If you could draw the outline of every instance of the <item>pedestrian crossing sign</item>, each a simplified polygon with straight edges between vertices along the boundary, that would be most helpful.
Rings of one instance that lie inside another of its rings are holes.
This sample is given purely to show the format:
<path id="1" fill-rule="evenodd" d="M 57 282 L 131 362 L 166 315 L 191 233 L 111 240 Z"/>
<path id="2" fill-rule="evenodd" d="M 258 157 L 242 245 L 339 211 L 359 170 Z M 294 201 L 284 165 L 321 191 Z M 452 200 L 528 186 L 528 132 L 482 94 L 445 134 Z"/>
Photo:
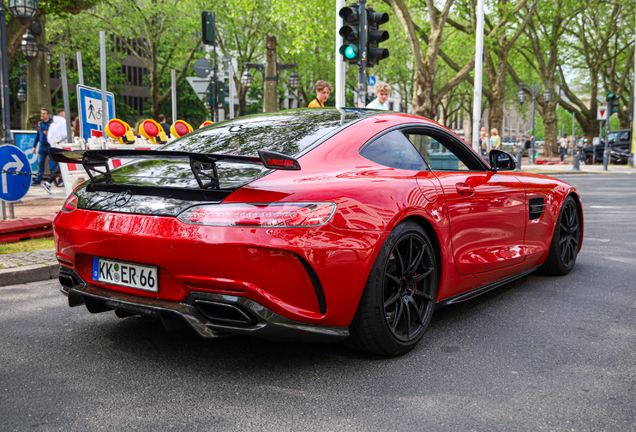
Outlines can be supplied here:
<path id="1" fill-rule="evenodd" d="M 103 135 L 102 127 L 103 122 L 102 117 L 104 111 L 102 105 L 102 90 L 82 85 L 77 85 L 79 119 L 80 123 L 80 136 L 86 140 L 91 137 Z M 106 91 L 106 100 L 108 108 L 108 116 L 106 119 L 106 123 L 115 117 L 115 102 L 113 93 Z"/>

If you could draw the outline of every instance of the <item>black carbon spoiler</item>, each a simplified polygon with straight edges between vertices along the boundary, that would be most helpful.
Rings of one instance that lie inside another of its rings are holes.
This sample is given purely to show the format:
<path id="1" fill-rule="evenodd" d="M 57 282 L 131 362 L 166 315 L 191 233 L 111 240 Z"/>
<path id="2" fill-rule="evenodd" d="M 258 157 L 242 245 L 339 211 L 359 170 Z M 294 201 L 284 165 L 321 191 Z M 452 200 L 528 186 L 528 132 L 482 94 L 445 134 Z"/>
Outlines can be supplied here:
<path id="1" fill-rule="evenodd" d="M 113 183 L 112 177 L 108 163 L 110 159 L 117 158 L 132 159 L 189 160 L 192 171 L 201 189 L 219 189 L 219 184 L 216 163 L 221 161 L 226 162 L 263 166 L 270 169 L 285 170 L 301 170 L 300 165 L 296 159 L 283 154 L 266 150 L 258 150 L 260 157 L 188 152 L 180 151 L 144 150 L 139 149 L 85 150 L 68 150 L 57 148 L 50 148 L 50 155 L 55 162 L 64 163 L 82 164 L 89 176 L 92 183 Z M 205 173 L 211 169 L 213 174 Z M 203 177 L 207 180 L 204 184 Z M 99 178 L 95 175 L 103 175 Z"/>

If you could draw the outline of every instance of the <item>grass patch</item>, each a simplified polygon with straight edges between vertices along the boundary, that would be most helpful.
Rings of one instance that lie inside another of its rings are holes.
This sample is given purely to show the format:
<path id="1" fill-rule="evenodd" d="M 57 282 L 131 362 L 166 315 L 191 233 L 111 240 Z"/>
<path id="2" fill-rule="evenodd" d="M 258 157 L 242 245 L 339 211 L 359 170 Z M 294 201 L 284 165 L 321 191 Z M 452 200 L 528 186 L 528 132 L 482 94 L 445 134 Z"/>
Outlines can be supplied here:
<path id="1" fill-rule="evenodd" d="M 50 249 L 55 249 L 53 237 L 47 237 L 45 238 L 22 240 L 18 242 L 4 244 L 0 244 L 0 255 L 21 252 L 27 252 L 39 250 Z"/>

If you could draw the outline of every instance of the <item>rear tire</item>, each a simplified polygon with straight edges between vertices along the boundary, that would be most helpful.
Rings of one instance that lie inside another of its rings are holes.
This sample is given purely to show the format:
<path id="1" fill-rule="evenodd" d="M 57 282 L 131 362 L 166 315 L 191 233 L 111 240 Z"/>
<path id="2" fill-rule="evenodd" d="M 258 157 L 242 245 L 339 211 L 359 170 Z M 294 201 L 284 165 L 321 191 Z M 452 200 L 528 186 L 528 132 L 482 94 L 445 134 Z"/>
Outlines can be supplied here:
<path id="1" fill-rule="evenodd" d="M 572 196 L 568 196 L 563 203 L 554 231 L 548 256 L 540 270 L 544 274 L 560 276 L 568 274 L 574 266 L 578 253 L 580 243 L 581 229 L 581 221 L 579 208 Z"/>
<path id="2" fill-rule="evenodd" d="M 419 225 L 409 220 L 399 224 L 389 235 L 376 259 L 371 271 L 350 328 L 350 336 L 345 343 L 359 350 L 382 355 L 393 356 L 405 354 L 415 347 L 426 331 L 434 309 L 439 281 L 439 273 L 435 252 L 427 235 Z"/>

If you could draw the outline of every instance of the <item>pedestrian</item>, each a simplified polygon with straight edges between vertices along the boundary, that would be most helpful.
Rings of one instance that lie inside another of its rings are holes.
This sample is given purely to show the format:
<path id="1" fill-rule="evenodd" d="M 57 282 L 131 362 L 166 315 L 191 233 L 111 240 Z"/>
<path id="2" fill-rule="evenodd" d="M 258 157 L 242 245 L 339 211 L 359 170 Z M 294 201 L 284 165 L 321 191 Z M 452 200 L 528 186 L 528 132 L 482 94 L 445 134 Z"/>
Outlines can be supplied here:
<path id="1" fill-rule="evenodd" d="M 390 97 L 391 87 L 388 83 L 382 82 L 376 85 L 377 98 L 370 102 L 366 107 L 366 108 L 382 110 L 389 110 L 388 98 Z"/>
<path id="2" fill-rule="evenodd" d="M 564 134 L 562 138 L 559 141 L 559 150 L 560 158 L 561 162 L 563 162 L 566 155 L 567 155 L 568 145 L 568 139 L 567 135 Z"/>
<path id="3" fill-rule="evenodd" d="M 72 115 L 71 117 L 72 121 L 72 130 L 73 138 L 81 138 L 80 133 L 80 122 L 79 118 Z"/>
<path id="4" fill-rule="evenodd" d="M 480 148 L 482 155 L 482 156 L 486 156 L 489 152 L 490 143 L 488 135 L 485 128 L 483 126 L 480 131 Z"/>
<path id="5" fill-rule="evenodd" d="M 50 147 L 56 148 L 68 142 L 67 137 L 66 113 L 64 109 L 57 109 L 57 115 L 53 117 L 53 123 L 50 128 L 48 136 Z M 50 175 L 50 181 L 45 182 L 45 190 L 48 186 L 47 192 L 50 188 L 51 183 L 53 183 L 59 187 L 63 185 L 59 164 L 52 161 L 54 165 Z"/>
<path id="6" fill-rule="evenodd" d="M 158 118 L 160 126 L 162 127 L 168 139 L 169 138 L 171 137 L 170 130 L 170 126 L 166 123 L 166 119 L 165 115 L 161 114 L 159 114 Z"/>
<path id="7" fill-rule="evenodd" d="M 329 83 L 323 80 L 318 80 L 315 85 L 316 93 L 316 99 L 309 103 L 308 107 L 325 107 L 324 103 L 328 100 L 330 94 L 333 90 Z"/>
<path id="8" fill-rule="evenodd" d="M 53 123 L 50 127 L 49 132 L 47 139 L 51 147 L 59 147 L 59 145 L 67 143 L 67 137 L 66 118 L 65 109 L 57 109 L 57 115 L 53 116 Z"/>
<path id="9" fill-rule="evenodd" d="M 496 128 L 492 128 L 491 130 L 491 134 L 490 143 L 491 149 L 494 149 L 501 150 L 501 139 Z"/>
<path id="10" fill-rule="evenodd" d="M 31 186 L 35 186 L 42 185 L 45 190 L 49 193 L 53 193 L 50 190 L 50 185 L 48 182 L 42 183 L 45 170 L 45 165 L 47 157 L 49 158 L 50 170 L 54 169 L 53 163 L 50 157 L 49 149 L 50 145 L 48 139 L 49 129 L 53 122 L 50 109 L 45 108 L 41 108 L 41 120 L 38 124 L 36 130 L 36 135 L 33 149 L 33 153 L 38 155 L 38 173 Z"/>

